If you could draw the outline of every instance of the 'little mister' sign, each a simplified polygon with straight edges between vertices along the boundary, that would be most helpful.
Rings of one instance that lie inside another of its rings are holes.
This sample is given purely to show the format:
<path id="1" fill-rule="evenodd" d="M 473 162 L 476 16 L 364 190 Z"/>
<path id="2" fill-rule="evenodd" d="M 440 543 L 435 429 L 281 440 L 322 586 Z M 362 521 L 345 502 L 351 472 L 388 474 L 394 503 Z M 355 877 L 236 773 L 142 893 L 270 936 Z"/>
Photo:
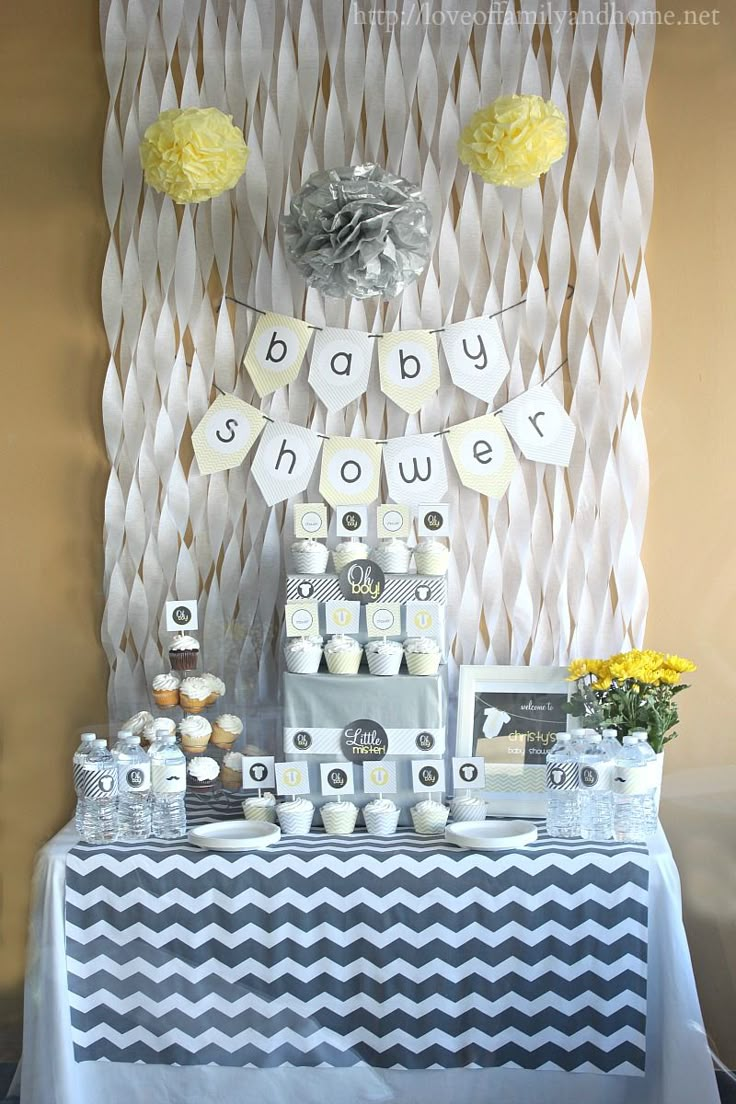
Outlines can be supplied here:
<path id="1" fill-rule="evenodd" d="M 384 728 L 378 723 L 369 719 L 359 719 L 346 726 L 342 733 L 341 740 L 341 749 L 344 756 L 348 761 L 359 762 L 377 761 L 383 759 L 388 752 L 388 736 Z"/>

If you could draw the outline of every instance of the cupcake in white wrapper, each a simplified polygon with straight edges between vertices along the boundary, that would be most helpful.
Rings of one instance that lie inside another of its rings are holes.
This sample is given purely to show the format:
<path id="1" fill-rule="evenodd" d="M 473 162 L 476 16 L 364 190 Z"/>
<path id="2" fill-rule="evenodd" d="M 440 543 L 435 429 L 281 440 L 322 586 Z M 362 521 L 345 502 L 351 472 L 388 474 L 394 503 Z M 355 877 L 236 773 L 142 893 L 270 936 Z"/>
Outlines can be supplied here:
<path id="1" fill-rule="evenodd" d="M 358 813 L 358 808 L 353 802 L 335 801 L 323 805 L 320 811 L 326 834 L 334 835 L 350 835 L 354 831 Z"/>
<path id="2" fill-rule="evenodd" d="M 276 801 L 274 796 L 271 792 L 260 795 L 247 798 L 242 802 L 243 813 L 245 820 L 260 821 L 276 824 Z"/>
<path id="3" fill-rule="evenodd" d="M 434 639 L 426 637 L 408 638 L 404 643 L 404 652 L 409 673 L 413 675 L 427 676 L 436 675 L 440 665 L 441 655 L 438 643 Z"/>
<path id="4" fill-rule="evenodd" d="M 280 802 L 276 807 L 276 812 L 283 835 L 305 835 L 310 833 L 314 812 L 314 804 L 306 798 L 299 797 Z"/>
<path id="5" fill-rule="evenodd" d="M 363 650 L 359 643 L 354 638 L 339 634 L 332 637 L 325 645 L 324 652 L 329 671 L 333 674 L 352 675 L 357 674 L 361 661 Z"/>
<path id="6" fill-rule="evenodd" d="M 318 673 L 322 657 L 322 650 L 323 640 L 321 636 L 314 635 L 295 638 L 287 641 L 284 648 L 287 670 L 292 673 Z"/>
<path id="7" fill-rule="evenodd" d="M 318 574 L 324 573 L 328 564 L 329 552 L 326 545 L 316 540 L 306 538 L 297 540 L 292 544 L 291 549 L 292 560 L 297 573 Z"/>
<path id="8" fill-rule="evenodd" d="M 198 715 L 185 717 L 179 724 L 179 728 L 182 750 L 189 755 L 194 755 L 203 753 L 209 742 L 212 730 L 209 722 L 204 718 Z"/>
<path id="9" fill-rule="evenodd" d="M 357 560 L 364 560 L 368 558 L 370 550 L 369 546 L 364 542 L 360 540 L 348 538 L 338 543 L 332 554 L 335 570 L 339 573 L 342 569 L 350 563 Z"/>
<path id="10" fill-rule="evenodd" d="M 444 833 L 449 814 L 449 810 L 443 803 L 430 800 L 424 800 L 410 809 L 415 831 L 422 835 L 439 835 Z"/>
<path id="11" fill-rule="evenodd" d="M 468 796 L 455 796 L 452 800 L 450 806 L 450 814 L 453 821 L 481 821 L 485 820 L 487 811 L 485 801 L 479 797 Z"/>
<path id="12" fill-rule="evenodd" d="M 396 574 L 404 574 L 408 572 L 410 563 L 411 551 L 406 541 L 396 538 L 387 538 L 380 541 L 371 554 L 371 559 L 378 564 L 385 573 Z"/>
<path id="13" fill-rule="evenodd" d="M 431 538 L 427 538 L 420 541 L 414 550 L 414 554 L 417 573 L 421 575 L 440 576 L 446 574 L 448 567 L 450 551 L 448 546 L 441 541 Z"/>
<path id="14" fill-rule="evenodd" d="M 400 812 L 394 802 L 386 798 L 377 798 L 367 804 L 362 808 L 367 832 L 372 835 L 387 836 L 394 834 L 397 828 Z"/>
<path id="15" fill-rule="evenodd" d="M 365 647 L 365 651 L 371 675 L 388 676 L 398 675 L 403 657 L 403 646 L 394 640 L 384 639 L 369 641 Z"/>

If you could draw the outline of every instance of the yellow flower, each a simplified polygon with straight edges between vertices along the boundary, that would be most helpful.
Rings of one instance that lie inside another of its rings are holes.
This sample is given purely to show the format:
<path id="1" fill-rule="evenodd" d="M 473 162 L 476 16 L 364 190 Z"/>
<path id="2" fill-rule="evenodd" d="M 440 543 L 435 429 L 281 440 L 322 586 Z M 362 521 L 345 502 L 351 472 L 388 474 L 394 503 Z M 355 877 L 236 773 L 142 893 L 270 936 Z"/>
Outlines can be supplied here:
<path id="1" fill-rule="evenodd" d="M 582 678 L 589 673 L 589 665 L 591 661 L 584 659 L 578 659 L 571 662 L 568 669 L 569 673 L 567 681 L 576 681 Z"/>
<path id="2" fill-rule="evenodd" d="M 146 130 L 139 149 L 140 159 L 146 182 L 157 191 L 164 193 L 180 204 L 204 201 L 233 188 L 244 171 L 249 153 L 242 132 L 232 124 L 232 118 L 215 108 L 185 108 L 164 111 Z"/>
<path id="3" fill-rule="evenodd" d="M 598 691 L 605 691 L 611 688 L 612 680 L 609 676 L 604 676 L 599 678 L 591 684 L 591 689 Z"/>
<path id="4" fill-rule="evenodd" d="M 697 670 L 696 665 L 689 660 L 679 656 L 666 654 L 663 658 L 664 664 L 670 669 L 679 673 L 691 672 Z"/>
<path id="5" fill-rule="evenodd" d="M 563 156 L 567 147 L 567 124 L 564 116 L 556 105 L 535 95 L 513 95 L 502 97 L 475 113 L 461 135 L 458 147 L 459 159 L 488 183 L 521 188 L 530 185 Z"/>

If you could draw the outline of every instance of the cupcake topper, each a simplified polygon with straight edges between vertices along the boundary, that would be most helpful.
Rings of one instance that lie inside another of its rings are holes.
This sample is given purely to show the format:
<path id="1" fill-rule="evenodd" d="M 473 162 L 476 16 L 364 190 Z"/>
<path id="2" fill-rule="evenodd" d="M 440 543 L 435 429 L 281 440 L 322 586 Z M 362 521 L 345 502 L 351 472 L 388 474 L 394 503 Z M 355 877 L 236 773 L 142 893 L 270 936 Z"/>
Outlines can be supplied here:
<path id="1" fill-rule="evenodd" d="M 472 789 L 485 789 L 485 760 L 481 757 L 453 757 L 452 761 L 453 783 L 454 790 L 457 794 L 458 789 L 464 789 L 467 797 Z"/>
<path id="2" fill-rule="evenodd" d="M 301 760 L 300 762 L 280 763 L 275 764 L 275 776 L 277 793 L 281 796 L 289 796 L 293 798 L 301 794 L 306 794 L 310 792 L 308 764 Z"/>
<path id="3" fill-rule="evenodd" d="M 352 764 L 342 762 L 320 763 L 321 789 L 322 795 L 335 795 L 339 803 L 343 796 L 354 794 L 354 777 Z"/>
<path id="4" fill-rule="evenodd" d="M 243 778 L 243 789 L 250 789 L 257 788 L 258 797 L 262 797 L 262 789 L 274 787 L 275 781 L 275 760 L 273 756 L 243 756 L 242 762 Z"/>
<path id="5" fill-rule="evenodd" d="M 435 793 L 445 791 L 445 768 L 443 759 L 436 760 L 413 760 L 411 764 L 412 772 L 412 784 L 414 792 L 425 794 L 432 800 L 436 800 Z"/>

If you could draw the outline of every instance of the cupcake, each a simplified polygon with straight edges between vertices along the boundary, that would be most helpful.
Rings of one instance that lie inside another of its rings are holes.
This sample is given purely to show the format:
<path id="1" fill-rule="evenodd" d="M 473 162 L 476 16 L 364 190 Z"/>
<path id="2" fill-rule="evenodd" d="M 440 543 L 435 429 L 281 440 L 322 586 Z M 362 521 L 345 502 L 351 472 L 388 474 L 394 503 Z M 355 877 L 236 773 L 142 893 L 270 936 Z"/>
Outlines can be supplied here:
<path id="1" fill-rule="evenodd" d="M 206 705 L 214 704 L 218 698 L 224 695 L 226 690 L 225 683 L 218 677 L 210 673 L 205 673 L 200 677 L 209 685 L 210 691 Z"/>
<path id="2" fill-rule="evenodd" d="M 387 798 L 376 798 L 363 807 L 363 814 L 367 831 L 371 835 L 388 836 L 394 834 L 398 824 L 399 810 L 393 801 Z"/>
<path id="3" fill-rule="evenodd" d="M 313 539 L 308 538 L 297 540 L 292 544 L 291 549 L 292 558 L 296 572 L 302 574 L 320 574 L 325 572 L 327 566 L 329 553 L 325 544 Z"/>
<path id="4" fill-rule="evenodd" d="M 349 835 L 353 833 L 358 815 L 358 808 L 353 802 L 345 801 L 334 801 L 323 805 L 320 811 L 326 834 L 334 835 Z"/>
<path id="5" fill-rule="evenodd" d="M 380 541 L 378 545 L 373 549 L 371 557 L 382 569 L 386 573 L 403 574 L 408 572 L 411 556 L 411 552 L 406 541 L 398 538 L 387 538 Z"/>
<path id="6" fill-rule="evenodd" d="M 404 643 L 404 654 L 406 658 L 408 670 L 411 675 L 435 675 L 438 670 L 441 657 L 438 643 L 434 639 L 427 637 L 423 638 L 409 638 Z"/>
<path id="7" fill-rule="evenodd" d="M 160 708 L 172 708 L 178 706 L 179 702 L 179 694 L 180 680 L 173 672 L 156 676 L 153 680 L 152 685 L 152 695 L 155 702 Z"/>
<path id="8" fill-rule="evenodd" d="M 317 673 L 322 659 L 322 653 L 323 637 L 316 635 L 288 639 L 284 647 L 287 670 L 292 673 Z"/>
<path id="9" fill-rule="evenodd" d="M 485 800 L 468 795 L 469 796 L 455 796 L 452 800 L 450 806 L 450 813 L 453 821 L 484 821 L 487 813 Z"/>
<path id="10" fill-rule="evenodd" d="M 152 745 L 156 739 L 164 735 L 175 735 L 176 729 L 176 722 L 170 718 L 152 718 L 141 733 L 141 743 L 145 745 Z"/>
<path id="11" fill-rule="evenodd" d="M 370 641 L 364 646 L 369 668 L 371 675 L 389 676 L 398 674 L 403 656 L 403 646 L 394 640 L 384 639 Z"/>
<path id="12" fill-rule="evenodd" d="M 153 716 L 150 712 L 144 711 L 140 711 L 128 719 L 121 727 L 122 730 L 134 735 L 142 736 L 145 730 L 154 720 Z"/>
<path id="13" fill-rule="evenodd" d="M 333 674 L 357 674 L 361 661 L 363 650 L 359 643 L 354 638 L 339 634 L 332 637 L 325 646 L 324 651 L 329 671 Z"/>
<path id="14" fill-rule="evenodd" d="M 333 561 L 335 569 L 338 573 L 346 566 L 350 563 L 356 560 L 363 560 L 367 559 L 370 551 L 369 546 L 361 540 L 348 538 L 338 543 L 333 553 Z"/>
<path id="15" fill-rule="evenodd" d="M 294 798 L 296 799 L 283 801 L 277 805 L 276 812 L 283 835 L 305 835 L 310 832 L 314 811 L 314 804 L 306 798 Z"/>
<path id="16" fill-rule="evenodd" d="M 444 832 L 448 818 L 449 810 L 445 805 L 440 802 L 425 799 L 410 809 L 415 831 L 421 835 L 438 835 Z"/>
<path id="17" fill-rule="evenodd" d="M 450 551 L 448 546 L 441 541 L 430 538 L 425 538 L 418 543 L 414 551 L 415 560 L 417 572 L 421 575 L 437 576 L 446 574 L 448 567 Z"/>
<path id="18" fill-rule="evenodd" d="M 223 788 L 232 791 L 243 789 L 243 780 L 242 755 L 238 752 L 231 752 L 226 753 L 223 758 L 220 770 L 220 780 Z"/>
<path id="19" fill-rule="evenodd" d="M 179 671 L 195 670 L 198 662 L 200 645 L 198 639 L 181 633 L 174 640 L 169 649 L 169 657 L 172 669 Z"/>
<path id="20" fill-rule="evenodd" d="M 219 764 L 212 758 L 203 756 L 194 760 L 189 761 L 187 765 L 187 787 L 194 792 L 208 792 L 214 790 L 220 771 Z"/>
<path id="21" fill-rule="evenodd" d="M 214 722 L 212 729 L 212 744 L 223 749 L 230 750 L 235 742 L 241 734 L 243 730 L 243 723 L 237 716 L 230 714 L 221 714 Z"/>
<path id="22" fill-rule="evenodd" d="M 210 738 L 212 729 L 210 723 L 204 718 L 200 716 L 187 716 L 180 723 L 179 727 L 182 749 L 189 754 L 201 754 L 206 748 Z"/>
<path id="23" fill-rule="evenodd" d="M 190 713 L 199 713 L 206 707 L 211 691 L 210 685 L 205 679 L 194 676 L 183 679 L 179 692 L 179 699 L 181 707 Z"/>
<path id="24" fill-rule="evenodd" d="M 250 820 L 265 821 L 271 823 L 276 823 L 276 801 L 274 795 L 269 792 L 261 795 L 247 798 L 242 802 L 243 813 L 246 820 Z"/>

